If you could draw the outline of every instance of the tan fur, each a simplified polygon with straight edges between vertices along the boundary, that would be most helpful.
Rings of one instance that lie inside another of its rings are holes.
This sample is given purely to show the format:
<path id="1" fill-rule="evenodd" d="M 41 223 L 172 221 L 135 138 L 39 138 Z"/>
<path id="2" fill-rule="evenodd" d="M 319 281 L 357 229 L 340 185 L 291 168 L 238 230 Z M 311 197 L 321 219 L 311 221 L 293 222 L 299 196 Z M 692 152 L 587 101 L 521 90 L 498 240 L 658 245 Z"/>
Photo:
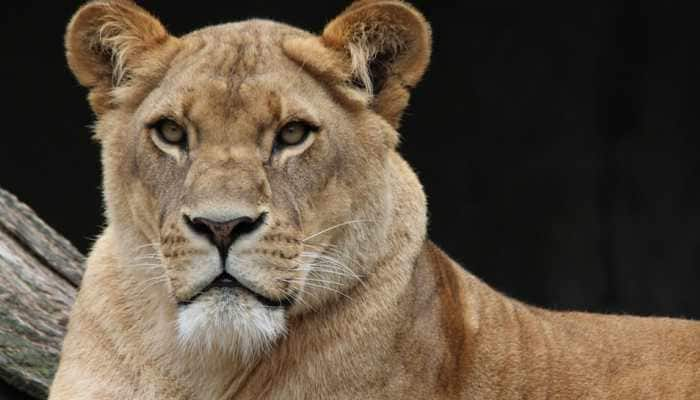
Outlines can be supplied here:
<path id="1" fill-rule="evenodd" d="M 92 250 L 64 344 L 60 365 L 50 393 L 51 400 L 78 399 L 681 399 L 700 398 L 700 323 L 690 321 L 551 312 L 525 305 L 497 293 L 458 266 L 426 238 L 426 202 L 420 182 L 396 150 L 399 120 L 412 88 L 422 76 L 430 58 L 430 28 L 420 13 L 404 2 L 393 0 L 364 0 L 353 3 L 318 36 L 282 24 L 259 20 L 209 27 L 179 38 L 171 37 L 157 20 L 129 1 L 95 1 L 83 6 L 69 24 L 66 40 L 68 63 L 79 81 L 90 89 L 90 102 L 98 118 L 96 136 L 102 144 L 107 227 Z M 235 242 L 224 265 L 213 246 L 187 226 L 183 214 L 219 220 L 268 213 L 264 225 Z M 250 291 L 236 289 L 235 295 L 204 294 L 202 299 L 183 304 L 225 269 L 252 291 L 273 300 L 293 299 L 292 306 L 265 308 Z M 277 129 L 292 119 L 303 119 L 321 128 L 301 146 L 272 152 Z M 151 125 L 165 116 L 188 129 L 187 152 L 159 143 Z"/>

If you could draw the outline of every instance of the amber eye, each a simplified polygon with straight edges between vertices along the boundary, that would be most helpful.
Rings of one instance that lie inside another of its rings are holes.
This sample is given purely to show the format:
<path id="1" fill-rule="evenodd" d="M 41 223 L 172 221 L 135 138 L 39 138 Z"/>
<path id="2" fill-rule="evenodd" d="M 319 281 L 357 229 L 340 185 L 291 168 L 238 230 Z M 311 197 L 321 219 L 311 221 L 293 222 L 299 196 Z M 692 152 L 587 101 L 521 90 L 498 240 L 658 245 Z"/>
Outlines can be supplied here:
<path id="1" fill-rule="evenodd" d="M 293 146 L 303 143 L 312 131 L 317 129 L 307 123 L 300 121 L 293 121 L 283 126 L 278 132 L 276 140 L 276 144 L 281 147 L 289 146 Z"/>
<path id="2" fill-rule="evenodd" d="M 186 145 L 187 134 L 184 128 L 178 124 L 171 120 L 167 119 L 163 119 L 156 123 L 154 127 L 156 130 L 160 138 L 165 142 L 169 144 L 182 146 Z"/>

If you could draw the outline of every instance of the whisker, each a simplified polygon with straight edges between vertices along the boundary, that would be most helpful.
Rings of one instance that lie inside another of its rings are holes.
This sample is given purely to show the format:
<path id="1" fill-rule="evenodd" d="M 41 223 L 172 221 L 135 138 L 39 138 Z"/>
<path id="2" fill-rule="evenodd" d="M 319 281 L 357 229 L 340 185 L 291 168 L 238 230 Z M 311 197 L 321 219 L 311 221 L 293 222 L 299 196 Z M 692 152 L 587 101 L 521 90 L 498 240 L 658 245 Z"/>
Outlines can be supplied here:
<path id="1" fill-rule="evenodd" d="M 340 247 L 329 243 L 321 243 L 315 244 L 303 243 L 303 245 L 309 247 L 318 249 L 322 253 L 326 253 L 337 258 L 346 258 L 360 269 L 361 265 L 346 251 Z"/>
<path id="2" fill-rule="evenodd" d="M 294 293 L 293 292 L 292 297 L 295 301 L 299 301 L 302 304 L 308 307 L 313 311 L 317 311 L 318 309 L 307 302 L 303 299 L 303 296 L 309 295 L 310 296 L 317 302 L 319 301 L 318 297 L 313 293 L 303 290 L 302 286 L 302 290 Z"/>
<path id="3" fill-rule="evenodd" d="M 305 293 L 303 292 L 295 292 L 297 291 L 290 293 L 285 293 L 285 298 L 293 300 L 295 302 L 299 301 L 298 302 L 312 310 L 317 311 L 317 309 L 305 301 L 302 297 Z M 313 294 L 309 293 L 308 294 L 313 296 Z M 313 297 L 317 299 L 315 296 Z"/>
<path id="4" fill-rule="evenodd" d="M 373 222 L 369 220 L 352 220 L 342 223 L 341 223 L 325 229 L 319 232 L 302 239 L 302 242 L 306 242 L 306 241 L 323 234 L 338 228 L 348 225 L 357 223 L 368 222 Z"/>
<path id="5" fill-rule="evenodd" d="M 300 254 L 304 257 L 313 257 L 331 264 L 331 265 L 326 264 L 327 267 L 332 265 L 350 273 L 354 278 L 366 288 L 366 284 L 361 278 L 358 274 L 349 267 L 338 260 L 330 256 L 314 252 L 303 252 Z"/>
<path id="6" fill-rule="evenodd" d="M 315 244 L 305 243 L 301 243 L 305 246 L 317 249 L 321 253 L 325 253 L 332 256 L 336 258 L 346 258 L 360 268 L 360 264 L 344 249 L 338 246 L 328 243 L 319 243 Z"/>
<path id="7" fill-rule="evenodd" d="M 295 271 L 307 272 L 311 274 L 316 273 L 328 273 L 332 275 L 342 276 L 347 278 L 358 279 L 354 275 L 346 272 L 345 270 L 333 265 L 318 262 L 320 263 L 313 263 L 305 264 L 305 267 L 296 268 Z"/>
<path id="8" fill-rule="evenodd" d="M 303 305 L 309 308 L 314 311 L 317 311 L 317 308 L 306 302 L 303 298 L 303 294 L 308 294 L 312 296 L 318 301 L 317 297 L 311 293 L 305 292 L 301 292 L 291 297 L 295 300 L 293 301 L 298 301 Z"/>
<path id="9" fill-rule="evenodd" d="M 290 279 L 277 278 L 276 281 L 282 282 L 286 282 L 290 283 L 295 282 L 302 282 L 300 281 L 306 282 L 325 283 L 333 285 L 336 285 L 343 286 L 343 284 L 339 282 L 335 281 L 319 279 L 307 278 L 303 279 L 298 279 L 288 280 Z"/>
<path id="10" fill-rule="evenodd" d="M 350 274 L 345 273 L 338 271 L 340 270 L 327 269 L 323 268 L 322 269 L 323 265 L 312 265 L 311 268 L 300 269 L 296 269 L 299 271 L 303 271 L 312 273 L 315 272 L 320 272 L 327 273 L 333 275 L 341 276 L 351 278 L 355 278 Z"/>
<path id="11" fill-rule="evenodd" d="M 336 289 L 321 285 L 316 285 L 318 284 L 305 282 L 302 280 L 290 280 L 290 283 L 300 283 L 304 285 L 305 286 L 315 287 L 316 288 L 328 290 L 338 294 L 350 300 L 352 300 L 352 298 L 346 294 Z"/>

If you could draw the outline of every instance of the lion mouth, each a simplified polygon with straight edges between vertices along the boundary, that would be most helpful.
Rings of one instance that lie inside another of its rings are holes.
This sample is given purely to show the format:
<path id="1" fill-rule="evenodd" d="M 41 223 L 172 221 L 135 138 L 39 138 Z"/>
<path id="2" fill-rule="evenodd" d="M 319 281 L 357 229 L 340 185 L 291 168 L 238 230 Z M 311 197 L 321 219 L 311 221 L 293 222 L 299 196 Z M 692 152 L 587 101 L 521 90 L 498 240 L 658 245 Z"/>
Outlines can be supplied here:
<path id="1" fill-rule="evenodd" d="M 213 290 L 231 291 L 237 289 L 242 290 L 250 294 L 265 306 L 277 308 L 282 307 L 290 307 L 293 301 L 291 297 L 278 300 L 272 299 L 266 296 L 260 294 L 244 285 L 234 277 L 226 272 L 223 272 L 218 276 L 214 280 L 188 300 L 179 302 L 179 306 L 186 306 L 196 301 L 200 296 Z"/>

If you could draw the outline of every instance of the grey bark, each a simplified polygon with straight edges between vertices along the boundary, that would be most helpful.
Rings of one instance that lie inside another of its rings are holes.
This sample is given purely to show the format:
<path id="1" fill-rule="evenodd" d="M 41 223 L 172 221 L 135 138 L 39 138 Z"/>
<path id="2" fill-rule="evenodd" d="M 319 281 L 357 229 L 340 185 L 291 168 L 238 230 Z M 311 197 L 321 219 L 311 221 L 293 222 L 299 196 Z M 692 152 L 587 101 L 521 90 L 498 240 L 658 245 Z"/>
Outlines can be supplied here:
<path id="1" fill-rule="evenodd" d="M 62 339 L 65 332 L 70 308 L 74 301 L 83 271 L 83 257 L 68 241 L 46 224 L 28 207 L 7 191 L 0 189 L 0 381 L 36 399 L 46 398 L 49 386 L 56 369 Z"/>

